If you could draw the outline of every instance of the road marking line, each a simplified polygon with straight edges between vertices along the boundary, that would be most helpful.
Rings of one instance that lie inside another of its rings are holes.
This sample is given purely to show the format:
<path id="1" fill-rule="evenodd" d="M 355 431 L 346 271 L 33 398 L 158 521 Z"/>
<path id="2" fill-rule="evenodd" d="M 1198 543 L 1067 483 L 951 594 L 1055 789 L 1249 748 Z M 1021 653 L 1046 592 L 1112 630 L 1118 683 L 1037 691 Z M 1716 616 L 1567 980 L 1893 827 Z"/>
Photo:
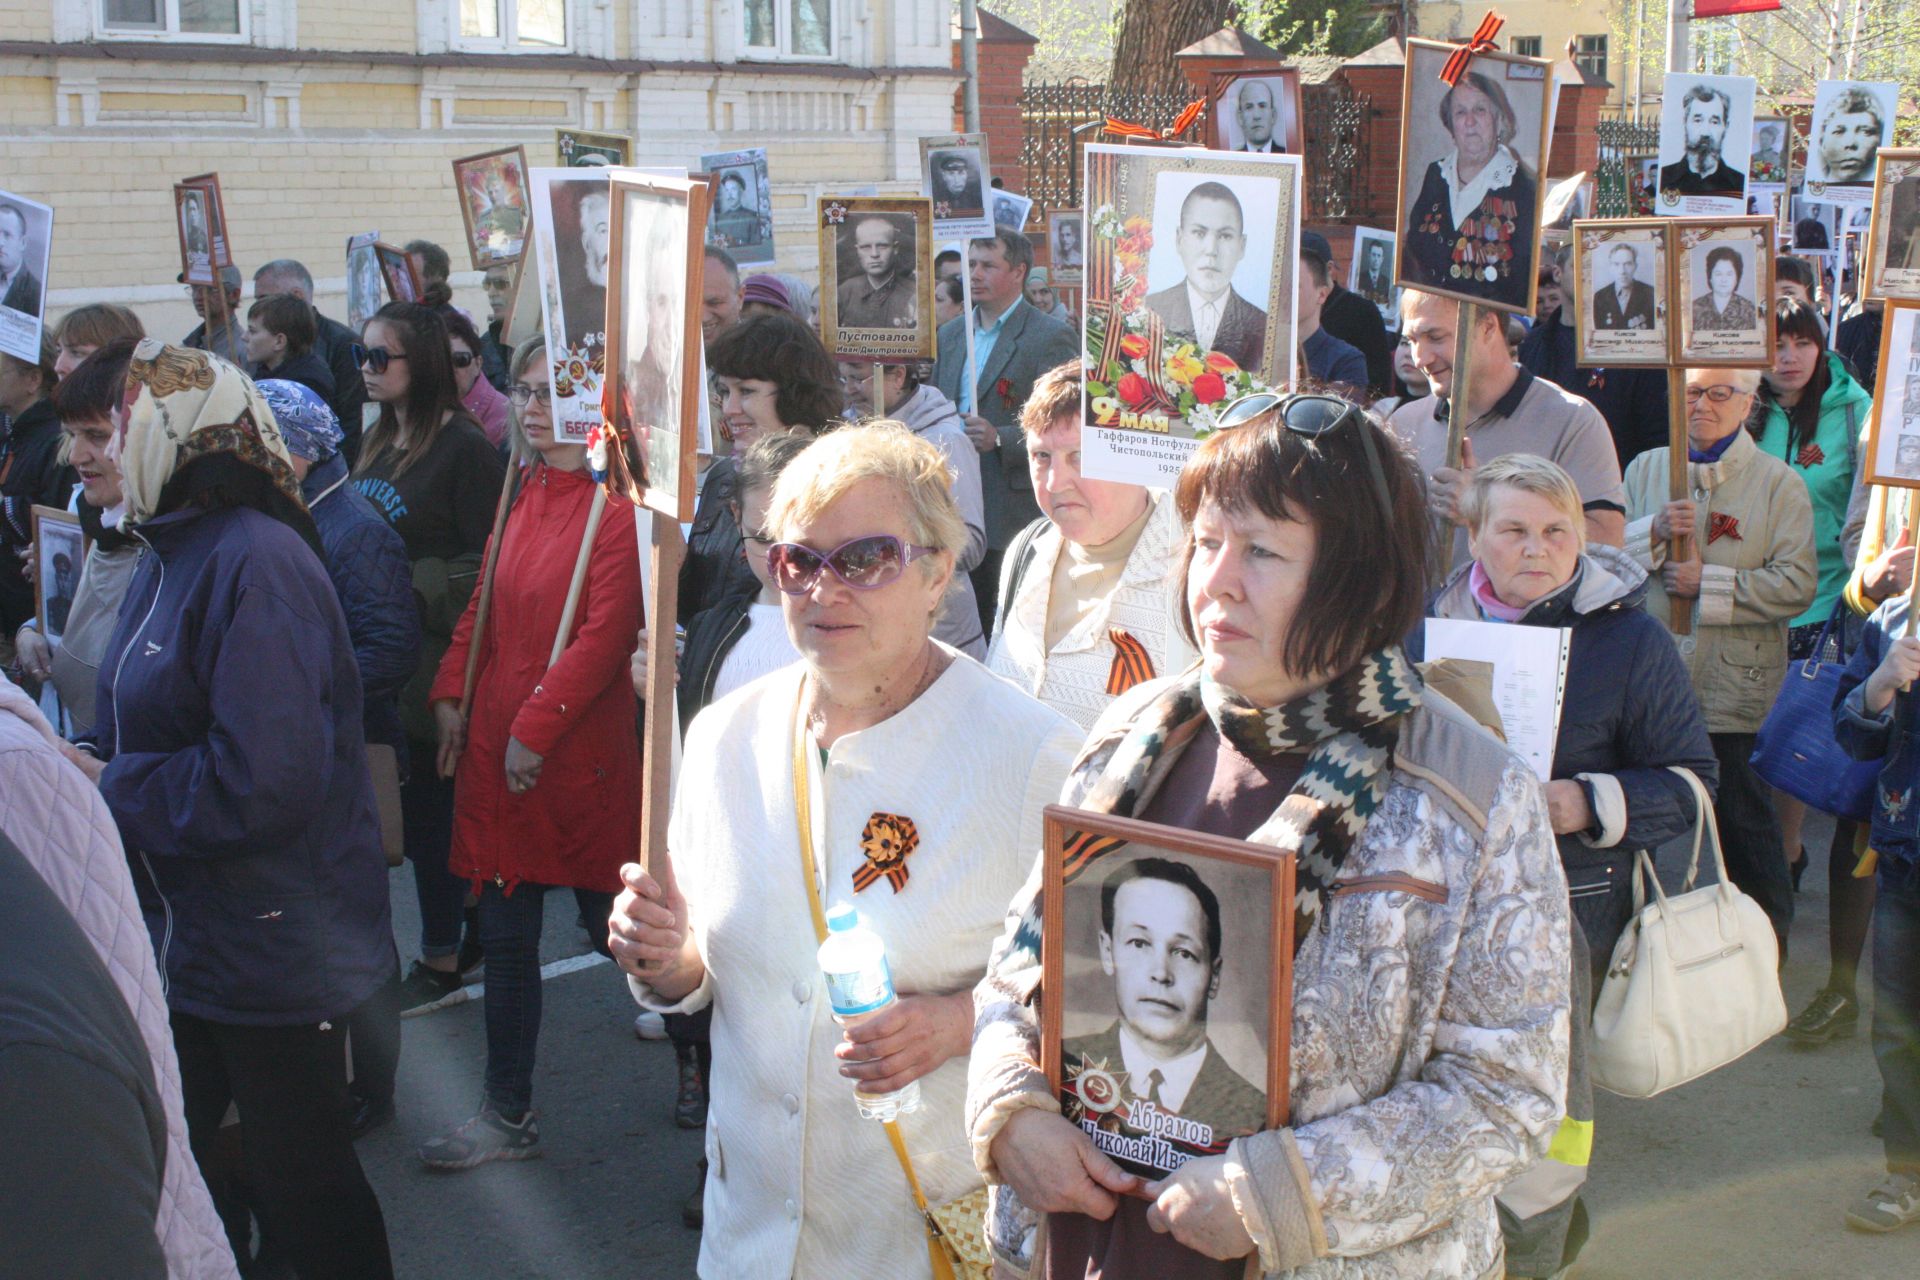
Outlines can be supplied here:
<path id="1" fill-rule="evenodd" d="M 542 981 L 610 962 L 609 958 L 596 952 L 589 952 L 549 963 L 540 969 Z M 441 1000 L 405 1013 L 404 1017 L 419 1016 L 484 998 L 485 982 L 472 982 L 449 994 Z"/>

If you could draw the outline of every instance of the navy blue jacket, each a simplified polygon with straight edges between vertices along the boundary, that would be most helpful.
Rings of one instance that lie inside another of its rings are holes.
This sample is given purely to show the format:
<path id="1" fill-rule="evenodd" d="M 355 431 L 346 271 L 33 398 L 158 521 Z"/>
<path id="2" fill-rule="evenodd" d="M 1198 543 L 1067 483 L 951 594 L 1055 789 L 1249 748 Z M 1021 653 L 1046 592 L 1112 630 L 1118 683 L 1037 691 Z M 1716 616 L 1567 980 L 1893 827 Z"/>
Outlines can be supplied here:
<path id="1" fill-rule="evenodd" d="M 1915 693 L 1898 694 L 1878 718 L 1865 714 L 1863 685 L 1884 658 L 1893 639 L 1905 634 L 1908 598 L 1904 592 L 1893 595 L 1867 618 L 1861 638 L 1842 677 L 1834 709 L 1836 737 L 1841 747 L 1855 760 L 1883 760 L 1883 767 L 1876 784 L 1869 845 L 1879 856 L 1883 873 L 1902 866 L 1910 877 L 1920 865 L 1920 815 L 1915 804 L 1916 782 L 1920 782 L 1920 725 L 1916 725 Z"/>
<path id="2" fill-rule="evenodd" d="M 1620 550 L 1593 544 L 1569 584 L 1530 607 L 1518 624 L 1572 628 L 1564 695 L 1551 772 L 1553 779 L 1579 780 L 1587 791 L 1598 826 L 1593 831 L 1556 836 L 1576 914 L 1586 932 L 1596 970 L 1604 967 L 1631 912 L 1631 873 L 1634 853 L 1691 832 L 1697 819 L 1691 789 L 1666 766 L 1690 768 L 1712 793 L 1717 791 L 1718 771 L 1704 717 L 1686 669 L 1668 632 L 1643 609 L 1647 574 Z M 1427 610 L 1431 617 L 1484 621 L 1469 587 L 1471 562 L 1455 572 Z"/>
<path id="3" fill-rule="evenodd" d="M 1622 469 L 1639 453 L 1668 446 L 1667 374 L 1664 370 L 1578 367 L 1574 327 L 1562 323 L 1558 312 L 1532 327 L 1520 346 L 1519 363 L 1532 373 L 1593 404 L 1607 422 Z"/>
<path id="4" fill-rule="evenodd" d="M 303 538 L 286 524 L 251 509 L 186 507 L 143 523 L 137 531 L 152 549 L 136 569 L 100 674 L 97 751 L 108 763 L 99 786 L 121 832 L 172 1010 L 220 1023 L 296 1026 L 348 1015 L 392 972 L 394 961 L 385 860 L 361 728 L 361 686 L 344 616 L 323 567 Z"/>
<path id="5" fill-rule="evenodd" d="M 327 571 L 343 609 L 363 690 L 363 722 L 366 742 L 393 746 L 404 774 L 407 760 L 406 739 L 398 709 L 398 696 L 418 666 L 422 637 L 418 610 L 412 588 L 411 567 L 403 539 L 349 480 L 346 459 L 339 454 L 312 467 L 301 489 L 320 536 Z"/>

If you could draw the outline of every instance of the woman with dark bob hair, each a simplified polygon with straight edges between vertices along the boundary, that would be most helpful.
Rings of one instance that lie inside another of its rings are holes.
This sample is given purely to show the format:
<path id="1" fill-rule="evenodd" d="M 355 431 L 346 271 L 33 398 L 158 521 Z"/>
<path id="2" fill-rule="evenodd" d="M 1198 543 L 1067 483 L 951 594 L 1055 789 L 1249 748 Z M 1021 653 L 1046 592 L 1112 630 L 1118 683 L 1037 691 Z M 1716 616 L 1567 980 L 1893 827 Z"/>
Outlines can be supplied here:
<path id="1" fill-rule="evenodd" d="M 1693 299 L 1691 315 L 1693 329 L 1703 331 L 1751 330 L 1758 327 L 1761 319 L 1756 303 L 1736 291 L 1744 277 L 1744 262 L 1739 252 L 1726 245 L 1709 250 L 1706 261 L 1708 291 Z"/>
<path id="2" fill-rule="evenodd" d="M 1540 784 L 1524 762 L 1423 681 L 1400 644 L 1421 618 L 1429 551 L 1420 482 L 1405 455 L 1363 411 L 1335 397 L 1259 394 L 1231 407 L 1179 476 L 1174 499 L 1189 534 L 1179 560 L 1198 665 L 1123 694 L 1094 728 L 1062 794 L 1066 804 L 1277 847 L 1295 854 L 1291 1126 L 1254 1133 L 1242 1122 L 1211 1134 L 1223 1154 L 1192 1160 L 1157 1182 L 1123 1171 L 1064 1109 L 1041 1071 L 1039 869 L 1017 899 L 979 990 L 967 1115 L 975 1161 L 995 1186 L 988 1236 L 1007 1262 L 1026 1262 L 1035 1211 L 1047 1213 L 1047 1277 L 1240 1277 L 1251 1254 L 1266 1274 L 1382 1278 L 1497 1275 L 1503 1253 L 1494 1191 L 1545 1153 L 1563 1112 L 1569 1057 L 1570 936 L 1567 893 Z M 1133 1033 L 1124 1018 L 1118 1030 L 1122 1106 L 1100 1124 L 1149 1111 L 1210 1124 L 1194 1084 L 1214 1051 L 1202 1034 Z"/>
<path id="3" fill-rule="evenodd" d="M 789 313 L 772 313 L 752 316 L 721 333 L 707 350 L 707 361 L 720 398 L 721 432 L 731 441 L 733 456 L 742 455 L 756 440 L 773 433 L 797 433 L 810 438 L 838 426 L 844 403 L 837 368 L 815 331 Z M 731 509 L 737 500 L 733 457 L 717 459 L 704 475 L 680 582 L 679 615 L 690 617 L 737 589 L 750 591 L 757 585 L 746 563 L 742 533 Z"/>

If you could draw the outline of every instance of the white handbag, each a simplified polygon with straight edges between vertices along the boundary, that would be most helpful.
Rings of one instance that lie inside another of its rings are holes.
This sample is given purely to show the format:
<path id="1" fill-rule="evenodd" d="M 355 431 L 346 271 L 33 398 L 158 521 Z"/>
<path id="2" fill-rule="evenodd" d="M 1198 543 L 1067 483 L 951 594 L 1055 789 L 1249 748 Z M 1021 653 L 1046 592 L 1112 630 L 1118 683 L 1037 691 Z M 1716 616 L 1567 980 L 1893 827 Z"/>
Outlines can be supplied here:
<path id="1" fill-rule="evenodd" d="M 1634 918 L 1617 943 L 1593 1015 L 1590 1066 L 1593 1082 L 1613 1093 L 1634 1098 L 1651 1097 L 1730 1063 L 1782 1030 L 1788 1018 L 1778 976 L 1778 944 L 1764 909 L 1729 882 L 1712 804 L 1703 785 L 1688 769 L 1673 767 L 1691 786 L 1700 816 L 1684 889 L 1671 899 L 1662 888 L 1647 850 L 1637 852 L 1633 880 Z M 1703 833 L 1709 829 L 1720 883 L 1695 889 Z M 1645 900 L 1650 883 L 1655 901 Z"/>

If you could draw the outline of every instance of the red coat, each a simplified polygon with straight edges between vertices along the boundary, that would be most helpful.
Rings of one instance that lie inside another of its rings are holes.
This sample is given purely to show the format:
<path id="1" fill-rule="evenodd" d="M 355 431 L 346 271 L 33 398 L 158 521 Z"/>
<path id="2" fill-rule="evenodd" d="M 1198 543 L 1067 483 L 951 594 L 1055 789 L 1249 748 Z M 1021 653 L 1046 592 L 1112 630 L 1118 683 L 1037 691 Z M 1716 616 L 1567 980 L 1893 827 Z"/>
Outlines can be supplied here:
<path id="1" fill-rule="evenodd" d="M 618 891 L 618 868 L 636 854 L 641 804 L 641 776 L 635 700 L 628 671 L 643 616 L 634 510 L 628 499 L 610 495 L 596 537 L 571 640 L 551 671 L 547 665 L 595 488 L 586 472 L 565 472 L 537 462 L 528 474 L 505 527 L 464 751 L 457 767 L 450 869 L 464 878 Z M 432 699 L 459 699 L 479 596 L 477 590 L 456 629 L 431 691 Z M 537 785 L 520 796 L 508 792 L 503 762 L 510 735 L 544 758 Z"/>

